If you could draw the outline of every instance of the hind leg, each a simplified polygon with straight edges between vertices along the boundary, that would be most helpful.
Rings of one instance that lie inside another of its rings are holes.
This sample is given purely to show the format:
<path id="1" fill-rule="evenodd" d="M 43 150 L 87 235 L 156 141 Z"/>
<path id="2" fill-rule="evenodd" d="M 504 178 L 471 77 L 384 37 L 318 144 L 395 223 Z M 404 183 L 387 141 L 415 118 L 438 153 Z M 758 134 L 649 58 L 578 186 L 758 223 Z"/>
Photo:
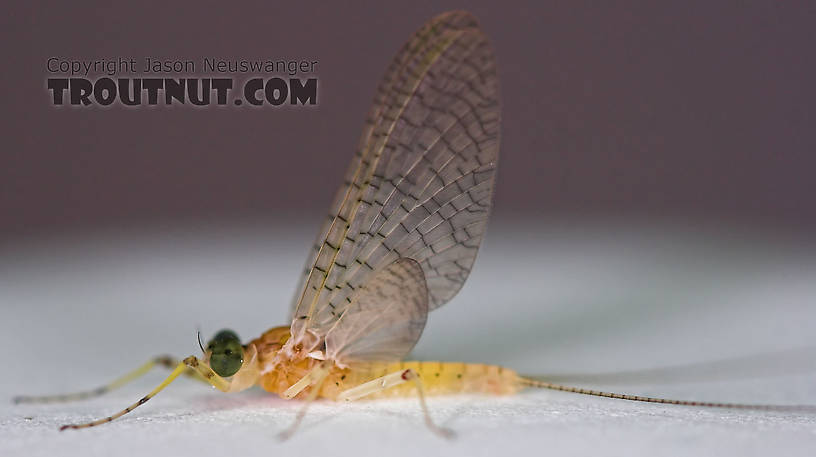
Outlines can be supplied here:
<path id="1" fill-rule="evenodd" d="M 451 438 L 455 435 L 452 430 L 436 425 L 431 418 L 425 398 L 425 394 L 423 384 L 418 374 L 412 369 L 405 369 L 380 377 L 344 391 L 340 393 L 338 400 L 351 401 L 359 399 L 403 384 L 407 382 L 413 382 L 416 388 L 421 407 L 424 415 L 425 422 L 429 429 L 435 433 L 445 438 Z"/>

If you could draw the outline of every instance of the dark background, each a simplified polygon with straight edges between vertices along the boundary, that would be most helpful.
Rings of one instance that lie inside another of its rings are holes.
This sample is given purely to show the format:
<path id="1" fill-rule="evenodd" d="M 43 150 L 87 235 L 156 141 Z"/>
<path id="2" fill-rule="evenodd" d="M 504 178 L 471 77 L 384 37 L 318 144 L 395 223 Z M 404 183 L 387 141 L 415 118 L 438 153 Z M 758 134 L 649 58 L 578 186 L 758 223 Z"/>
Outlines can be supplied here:
<path id="1" fill-rule="evenodd" d="M 816 8 L 813 2 L 590 2 L 371 2 L 350 5 L 290 2 L 196 2 L 181 6 L 171 2 L 80 5 L 73 3 L 7 5 L 2 20 L 3 133 L 0 154 L 0 241 L 112 228 L 252 219 L 285 221 L 294 213 L 323 214 L 350 158 L 378 79 L 398 47 L 427 19 L 447 9 L 464 8 L 476 13 L 494 43 L 499 63 L 503 101 L 503 137 L 496 205 L 500 218 L 521 215 L 556 217 L 577 215 L 719 223 L 807 232 L 816 227 L 813 201 L 816 131 L 813 127 L 816 72 L 814 55 Z M 319 106 L 313 108 L 185 107 L 82 109 L 52 107 L 45 86 L 47 57 L 75 59 L 142 57 L 193 59 L 209 56 L 230 59 L 318 59 Z"/>

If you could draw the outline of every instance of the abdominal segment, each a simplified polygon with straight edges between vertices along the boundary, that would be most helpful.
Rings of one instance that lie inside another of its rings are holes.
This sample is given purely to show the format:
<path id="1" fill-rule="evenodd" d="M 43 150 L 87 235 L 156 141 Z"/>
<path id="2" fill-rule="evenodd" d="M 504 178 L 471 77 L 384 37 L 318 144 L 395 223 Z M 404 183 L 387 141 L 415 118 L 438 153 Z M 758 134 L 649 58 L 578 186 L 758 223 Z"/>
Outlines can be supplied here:
<path id="1" fill-rule="evenodd" d="M 341 392 L 389 374 L 412 369 L 418 374 L 426 394 L 433 395 L 468 393 L 478 393 L 502 395 L 515 393 L 523 387 L 519 382 L 515 371 L 498 366 L 481 364 L 470 364 L 455 362 L 413 361 L 390 363 L 358 363 L 347 369 L 334 369 L 326 379 L 321 389 L 320 396 L 329 399 L 336 399 Z M 371 394 L 365 399 L 395 397 L 408 397 L 417 395 L 415 382 L 408 382 Z"/>

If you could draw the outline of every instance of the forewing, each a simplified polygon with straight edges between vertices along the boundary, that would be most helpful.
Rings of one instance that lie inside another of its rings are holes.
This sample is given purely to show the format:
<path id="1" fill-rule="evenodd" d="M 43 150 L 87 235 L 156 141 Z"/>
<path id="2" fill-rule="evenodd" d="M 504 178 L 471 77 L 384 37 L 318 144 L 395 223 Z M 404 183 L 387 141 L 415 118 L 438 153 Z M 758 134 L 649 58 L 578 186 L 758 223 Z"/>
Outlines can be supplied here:
<path id="1" fill-rule="evenodd" d="M 366 123 L 360 146 L 312 255 L 294 311 L 292 329 L 296 341 L 308 330 L 314 335 L 323 336 L 352 301 L 353 294 L 379 271 L 401 258 L 414 258 L 424 270 L 431 309 L 441 306 L 456 294 L 468 276 L 484 232 L 490 208 L 499 144 L 500 119 L 497 76 L 492 48 L 472 15 L 453 11 L 434 18 L 414 35 L 390 65 Z"/>
<path id="2" fill-rule="evenodd" d="M 416 261 L 402 258 L 396 261 L 373 276 L 369 282 L 356 293 L 351 303 L 340 318 L 326 336 L 326 355 L 328 359 L 344 363 L 355 361 L 388 361 L 401 359 L 410 352 L 418 340 L 425 326 L 428 310 L 428 291 L 422 269 Z"/>

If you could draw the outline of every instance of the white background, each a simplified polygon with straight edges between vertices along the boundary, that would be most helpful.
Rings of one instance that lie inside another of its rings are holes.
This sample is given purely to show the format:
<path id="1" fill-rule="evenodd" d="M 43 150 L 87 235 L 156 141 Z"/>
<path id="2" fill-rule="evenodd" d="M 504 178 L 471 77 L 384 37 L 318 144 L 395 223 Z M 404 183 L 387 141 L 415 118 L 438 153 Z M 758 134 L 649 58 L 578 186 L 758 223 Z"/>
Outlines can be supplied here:
<path id="1" fill-rule="evenodd" d="M 212 456 L 295 455 L 627 455 L 813 455 L 816 450 L 816 411 L 766 412 L 653 405 L 549 391 L 528 391 L 513 397 L 454 396 L 430 400 L 433 418 L 459 435 L 454 441 L 442 440 L 425 429 L 416 399 L 372 401 L 348 405 L 320 402 L 310 410 L 299 433 L 281 444 L 275 435 L 289 425 L 300 405 L 256 389 L 228 396 L 181 378 L 145 406 L 111 424 L 88 430 L 57 432 L 58 425 L 106 416 L 137 400 L 167 375 L 159 370 L 105 397 L 81 403 L 50 405 L 11 405 L 14 394 L 48 394 L 92 388 L 113 379 L 157 354 L 197 355 L 196 329 L 201 327 L 205 338 L 226 326 L 248 339 L 285 322 L 297 278 L 316 227 L 316 219 L 283 226 L 263 222 L 206 228 L 166 227 L 161 230 L 101 233 L 83 238 L 31 240 L 2 248 L 0 260 L 0 347 L 4 348 L 0 392 L 0 455 L 179 455 Z M 816 305 L 816 248 L 782 233 L 748 233 L 722 227 L 688 228 L 677 222 L 654 225 L 591 220 L 512 222 L 504 218 L 492 226 L 468 284 L 454 300 L 433 314 L 414 356 L 421 359 L 496 363 L 524 372 L 621 392 L 693 400 L 816 405 Z M 639 376 L 577 376 L 676 367 Z"/>

